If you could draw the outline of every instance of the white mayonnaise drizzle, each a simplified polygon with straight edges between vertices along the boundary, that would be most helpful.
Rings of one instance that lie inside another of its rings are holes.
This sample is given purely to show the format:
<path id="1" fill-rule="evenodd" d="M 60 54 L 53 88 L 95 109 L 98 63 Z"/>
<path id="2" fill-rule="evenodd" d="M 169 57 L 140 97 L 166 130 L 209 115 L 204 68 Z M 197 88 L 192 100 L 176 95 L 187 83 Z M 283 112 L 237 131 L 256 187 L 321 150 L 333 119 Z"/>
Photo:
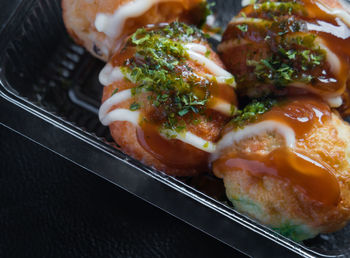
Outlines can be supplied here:
<path id="1" fill-rule="evenodd" d="M 233 76 L 232 75 L 230 76 L 215 76 L 207 74 L 205 74 L 206 77 L 211 80 L 216 80 L 217 82 L 221 84 L 225 84 L 229 85 L 234 88 L 236 87 L 236 83 Z M 231 81 L 233 82 L 230 82 Z"/>
<path id="2" fill-rule="evenodd" d="M 217 99 L 214 105 L 211 107 L 210 108 L 228 116 L 231 116 L 232 114 L 232 105 L 229 103 L 220 99 Z"/>
<path id="3" fill-rule="evenodd" d="M 217 25 L 216 20 L 216 16 L 213 14 L 209 15 L 208 15 L 206 19 L 206 24 L 211 27 L 215 27 Z"/>
<path id="4" fill-rule="evenodd" d="M 120 68 L 118 67 L 114 67 L 110 64 L 108 63 L 101 71 L 99 74 L 99 80 L 102 85 L 107 86 L 117 81 L 123 80 L 124 76 Z"/>
<path id="5" fill-rule="evenodd" d="M 328 63 L 329 63 L 331 71 L 335 74 L 339 74 L 341 67 L 341 63 L 337 55 L 330 50 L 325 44 L 323 40 L 319 38 L 316 38 L 315 43 L 319 45 L 318 46 L 326 52 L 326 58 Z"/>
<path id="6" fill-rule="evenodd" d="M 212 157 L 214 160 L 217 159 L 221 151 L 226 148 L 245 139 L 260 135 L 265 133 L 275 131 L 284 137 L 287 148 L 295 148 L 296 141 L 295 137 L 295 133 L 293 129 L 285 124 L 275 121 L 271 120 L 267 120 L 262 122 L 251 125 L 246 126 L 242 129 L 239 129 L 235 131 L 232 131 L 224 135 L 222 139 L 217 143 L 216 153 Z"/>
<path id="7" fill-rule="evenodd" d="M 205 74 L 206 77 L 212 80 L 215 78 L 215 80 L 219 83 L 223 84 L 227 84 L 235 88 L 236 84 L 236 83 L 232 74 L 228 72 L 219 66 L 214 62 L 201 54 L 205 54 L 208 50 L 205 46 L 200 44 L 194 43 L 189 43 L 185 45 L 185 49 L 186 48 L 190 58 L 194 61 L 199 62 L 205 66 L 210 72 L 214 73 L 214 75 L 209 74 Z M 228 81 L 232 80 L 232 82 Z"/>
<path id="8" fill-rule="evenodd" d="M 215 75 L 218 76 L 223 76 L 232 77 L 232 75 L 224 69 L 217 65 L 216 63 L 202 55 L 190 50 L 187 51 L 187 52 L 190 58 L 191 59 L 203 65 L 211 72 Z"/>
<path id="9" fill-rule="evenodd" d="M 350 27 L 350 13 L 342 9 L 338 8 L 330 8 L 318 2 L 316 2 L 316 5 L 322 10 L 329 14 L 339 18 L 346 24 Z M 338 1 L 343 5 L 344 9 L 347 8 L 349 12 L 349 6 L 345 1 Z"/>
<path id="10" fill-rule="evenodd" d="M 343 22 L 341 22 L 337 21 L 338 24 L 336 25 L 323 21 L 317 21 L 317 23 L 314 23 L 310 22 L 306 23 L 308 31 L 315 31 L 329 33 L 337 37 L 342 39 L 346 39 L 350 37 L 350 32 L 347 25 Z M 340 20 L 342 19 L 337 18 Z"/>
<path id="11" fill-rule="evenodd" d="M 242 0 L 241 3 L 242 7 L 244 7 L 255 3 L 257 1 L 253 0 Z"/>
<path id="12" fill-rule="evenodd" d="M 325 96 L 321 96 L 323 95 L 319 96 L 322 97 L 332 108 L 336 108 L 341 106 L 343 102 L 342 97 L 338 95 L 339 96 L 331 96 L 333 97 Z M 294 82 L 288 85 L 294 87 L 299 88 L 308 89 L 309 91 L 319 95 L 319 92 L 315 89 L 307 84 L 302 82 Z"/>
<path id="13" fill-rule="evenodd" d="M 177 139 L 181 141 L 206 152 L 211 153 L 215 152 L 216 148 L 215 144 L 200 137 L 188 131 L 184 132 L 177 133 L 176 131 L 170 130 L 163 130 L 161 133 L 162 136 L 168 139 L 168 137 Z"/>
<path id="14" fill-rule="evenodd" d="M 339 107 L 343 104 L 343 100 L 341 96 L 337 96 L 335 97 L 330 97 L 325 99 L 330 106 L 330 107 L 334 108 L 338 108 Z"/>
<path id="15" fill-rule="evenodd" d="M 132 97 L 132 94 L 130 89 L 129 89 L 116 93 L 106 100 L 101 106 L 99 110 L 99 119 L 102 121 L 112 107 L 129 99 Z"/>
<path id="16" fill-rule="evenodd" d="M 205 54 L 207 51 L 208 50 L 206 46 L 200 44 L 194 43 L 189 43 L 184 46 L 187 50 L 191 50 L 198 53 L 203 54 Z"/>
<path id="17" fill-rule="evenodd" d="M 125 23 L 127 19 L 140 16 L 146 12 L 156 3 L 161 0 L 134 0 L 123 5 L 117 8 L 113 14 L 99 13 L 96 15 L 95 24 L 96 29 L 100 32 L 104 33 L 108 36 L 114 38 L 118 38 L 121 34 Z"/>
<path id="18" fill-rule="evenodd" d="M 116 121 L 126 121 L 138 126 L 138 125 L 140 118 L 140 112 L 138 111 L 133 111 L 126 109 L 125 109 L 118 108 L 110 112 L 100 120 L 103 125 L 107 126 Z"/>
<path id="19" fill-rule="evenodd" d="M 208 58 L 203 55 L 204 54 L 208 51 L 207 47 L 204 46 L 200 44 L 194 43 L 189 43 L 185 45 L 185 47 L 189 56 L 192 60 L 201 64 L 208 70 L 212 73 L 214 74 L 212 75 L 206 74 L 206 75 L 209 79 L 213 79 L 215 77 L 216 80 L 220 83 L 227 83 L 227 81 L 233 78 L 233 75 L 224 69 Z M 234 86 L 235 88 L 236 84 L 233 80 L 233 82 L 228 85 Z"/>

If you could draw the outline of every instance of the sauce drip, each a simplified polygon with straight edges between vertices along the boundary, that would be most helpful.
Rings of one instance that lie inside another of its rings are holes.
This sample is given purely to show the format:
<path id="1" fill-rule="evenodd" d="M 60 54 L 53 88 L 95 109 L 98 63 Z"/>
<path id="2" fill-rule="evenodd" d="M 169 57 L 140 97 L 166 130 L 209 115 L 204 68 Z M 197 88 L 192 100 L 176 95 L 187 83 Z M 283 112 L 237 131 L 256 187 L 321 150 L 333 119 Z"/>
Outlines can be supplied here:
<path id="1" fill-rule="evenodd" d="M 263 155 L 252 152 L 248 153 L 236 152 L 232 152 L 225 154 L 214 162 L 214 166 L 220 171 L 245 170 L 257 177 L 270 176 L 282 179 L 292 184 L 306 194 L 309 198 L 329 206 L 336 205 L 340 199 L 340 189 L 334 172 L 330 164 L 326 164 L 320 160 L 313 160 L 305 151 L 295 150 L 283 146 L 271 151 L 268 155 Z M 260 117 L 257 122 L 273 120 L 287 125 L 295 131 L 296 138 L 298 142 L 302 142 L 308 134 L 312 128 L 320 126 L 330 119 L 331 113 L 328 105 L 316 98 L 310 97 L 299 97 L 275 107 Z"/>
<path id="2" fill-rule="evenodd" d="M 295 185 L 309 197 L 312 199 L 327 205 L 336 205 L 339 201 L 339 185 L 330 168 L 310 159 L 305 155 L 282 148 L 274 150 L 266 156 L 256 155 L 236 155 L 232 157 L 226 157 L 216 161 L 215 166 L 220 170 L 230 169 L 233 170 L 245 170 L 257 177 L 270 176 L 276 177 L 284 180 L 291 184 Z"/>
<path id="3" fill-rule="evenodd" d="M 139 142 L 142 147 L 150 153 L 156 158 L 163 163 L 173 168 L 186 169 L 201 169 L 204 171 L 208 171 L 208 162 L 209 154 L 196 148 L 175 139 L 167 139 L 160 135 L 158 127 L 149 123 L 143 123 L 142 126 L 137 129 L 137 137 Z"/>
<path id="4" fill-rule="evenodd" d="M 219 84 L 215 85 L 212 85 L 211 89 L 210 87 L 210 92 L 211 96 L 221 100 L 225 101 L 230 104 L 237 106 L 238 104 L 238 103 L 234 90 L 232 90 L 232 87 L 227 84 Z"/>

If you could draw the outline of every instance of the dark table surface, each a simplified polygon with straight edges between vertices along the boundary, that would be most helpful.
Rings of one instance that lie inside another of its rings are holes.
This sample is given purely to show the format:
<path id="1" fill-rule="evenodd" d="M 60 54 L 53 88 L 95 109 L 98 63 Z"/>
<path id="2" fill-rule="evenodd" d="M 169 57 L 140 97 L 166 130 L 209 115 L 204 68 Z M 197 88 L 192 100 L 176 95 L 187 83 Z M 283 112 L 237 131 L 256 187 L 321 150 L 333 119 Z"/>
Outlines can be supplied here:
<path id="1" fill-rule="evenodd" d="M 0 233 L 0 257 L 227 257 L 241 257 L 238 252 L 188 225 L 81 168 L 23 137 L 0 125 Z"/>

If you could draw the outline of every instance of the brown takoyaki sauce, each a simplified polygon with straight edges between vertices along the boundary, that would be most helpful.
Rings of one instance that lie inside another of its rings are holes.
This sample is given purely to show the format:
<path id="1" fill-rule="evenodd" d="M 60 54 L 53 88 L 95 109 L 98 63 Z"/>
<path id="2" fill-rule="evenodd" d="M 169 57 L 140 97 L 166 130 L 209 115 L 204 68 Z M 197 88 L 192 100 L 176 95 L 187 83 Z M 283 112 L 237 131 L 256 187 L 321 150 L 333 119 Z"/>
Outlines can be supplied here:
<path id="1" fill-rule="evenodd" d="M 229 26 L 224 35 L 221 47 L 222 57 L 225 63 L 236 78 L 239 91 L 242 94 L 254 97 L 270 93 L 287 94 L 285 86 L 306 87 L 310 91 L 327 98 L 341 95 L 345 92 L 350 70 L 350 33 L 349 24 L 315 1 L 311 0 L 283 2 L 265 1 L 260 1 L 243 9 L 233 22 Z"/>
<path id="2" fill-rule="evenodd" d="M 313 158 L 306 152 L 293 148 L 289 148 L 285 146 L 273 150 L 266 155 L 255 153 L 257 152 L 231 153 L 223 156 L 214 163 L 219 171 L 234 170 L 244 170 L 248 171 L 257 177 L 270 176 L 276 177 L 290 183 L 306 194 L 311 199 L 327 205 L 337 205 L 340 198 L 340 191 L 338 183 L 332 168 L 333 164 L 327 164 L 323 161 Z M 331 118 L 331 111 L 327 104 L 317 98 L 311 97 L 299 97 L 289 101 L 275 106 L 268 112 L 262 115 L 257 119 L 257 123 L 265 121 L 276 121 L 293 129 L 296 142 L 303 142 L 312 129 L 322 126 L 325 122 Z"/>
<path id="3" fill-rule="evenodd" d="M 159 134 L 159 126 L 154 126 L 149 123 L 145 123 L 143 126 L 137 129 L 137 136 L 138 140 L 142 147 L 163 163 L 173 168 L 187 169 L 191 168 L 195 168 L 202 169 L 202 171 L 208 171 L 208 160 L 209 154 L 203 151 L 182 142 L 176 139 L 167 139 Z"/>
<path id="4" fill-rule="evenodd" d="M 323 101 L 318 98 L 314 97 L 298 97 L 291 100 L 286 100 L 286 101 L 274 106 L 269 112 L 267 112 L 258 118 L 257 122 L 267 120 L 271 120 L 280 122 L 285 124 L 292 128 L 296 135 L 296 139 L 300 140 L 304 140 L 304 137 L 308 135 L 312 128 L 314 128 L 318 126 L 322 126 L 325 122 L 331 118 L 331 111 L 328 105 Z"/>
<path id="5" fill-rule="evenodd" d="M 131 36 L 126 45 L 112 60 L 113 67 L 119 67 L 125 78 L 131 82 L 128 87 L 132 93 L 132 100 L 129 109 L 133 111 L 139 111 L 141 115 L 139 126 L 137 130 L 137 138 L 141 146 L 159 160 L 170 167 L 179 168 L 185 168 L 202 167 L 208 170 L 208 152 L 199 149 L 177 139 L 173 134 L 185 134 L 189 132 L 202 139 L 204 145 L 208 142 L 216 141 L 222 128 L 230 119 L 231 113 L 235 108 L 237 102 L 233 87 L 235 80 L 229 72 L 223 72 L 226 76 L 216 76 L 204 63 L 191 59 L 188 52 L 192 51 L 187 44 L 199 51 L 193 54 L 209 61 L 211 66 L 220 71 L 223 70 L 221 62 L 204 39 L 202 34 L 198 29 L 179 23 L 173 23 L 166 26 L 141 29 Z M 222 112 L 223 105 L 226 111 Z M 174 133 L 168 134 L 169 130 Z"/>

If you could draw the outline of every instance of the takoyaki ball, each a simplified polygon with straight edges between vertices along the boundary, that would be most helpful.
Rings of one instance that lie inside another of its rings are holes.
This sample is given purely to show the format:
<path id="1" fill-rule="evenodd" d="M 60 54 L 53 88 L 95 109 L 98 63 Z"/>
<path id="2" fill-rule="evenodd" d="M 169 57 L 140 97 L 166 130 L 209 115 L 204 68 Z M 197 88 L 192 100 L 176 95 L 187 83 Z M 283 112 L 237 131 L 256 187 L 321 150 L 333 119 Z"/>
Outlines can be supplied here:
<path id="1" fill-rule="evenodd" d="M 306 0 L 296 0 L 287 2 L 261 1 L 243 8 L 239 14 L 231 20 L 223 36 L 222 42 L 218 48 L 223 61 L 229 71 L 237 78 L 237 94 L 254 98 L 272 93 L 279 95 L 297 95 L 311 92 L 320 96 L 329 103 L 331 107 L 339 108 L 348 99 L 344 96 L 349 81 L 350 61 L 350 15 L 345 10 L 339 8 L 340 2 L 336 1 Z M 342 113 L 347 111 L 343 107 L 339 109 Z"/>
<path id="2" fill-rule="evenodd" d="M 128 37 L 138 29 L 150 24 L 167 23 L 177 20 L 197 25 L 202 22 L 205 17 L 207 5 L 205 0 L 62 0 L 63 14 L 65 25 L 69 33 L 77 43 L 83 46 L 96 57 L 104 61 L 108 61 L 113 54 L 117 51 L 122 44 L 124 39 Z"/>
<path id="3" fill-rule="evenodd" d="M 335 231 L 345 226 L 350 217 L 350 127 L 336 114 L 331 111 L 327 103 L 314 96 L 304 96 L 278 102 L 274 101 L 256 101 L 246 107 L 241 114 L 234 118 L 224 130 L 223 135 L 217 145 L 217 151 L 213 157 L 213 170 L 215 175 L 224 180 L 227 196 L 237 210 L 276 230 L 282 234 L 295 240 L 299 241 L 313 237 L 320 233 L 327 233 Z"/>
<path id="4" fill-rule="evenodd" d="M 120 52 L 116 54 L 100 73 L 100 82 L 105 86 L 103 96 L 103 103 L 100 109 L 100 120 L 105 125 L 109 125 L 112 136 L 124 152 L 148 165 L 172 175 L 188 176 L 208 171 L 208 155 L 215 150 L 215 144 L 223 127 L 230 119 L 231 114 L 236 105 L 236 99 L 234 91 L 235 82 L 233 76 L 224 69 L 218 57 L 203 38 L 202 33 L 193 27 L 176 22 L 166 26 L 138 30 L 130 38 Z"/>

